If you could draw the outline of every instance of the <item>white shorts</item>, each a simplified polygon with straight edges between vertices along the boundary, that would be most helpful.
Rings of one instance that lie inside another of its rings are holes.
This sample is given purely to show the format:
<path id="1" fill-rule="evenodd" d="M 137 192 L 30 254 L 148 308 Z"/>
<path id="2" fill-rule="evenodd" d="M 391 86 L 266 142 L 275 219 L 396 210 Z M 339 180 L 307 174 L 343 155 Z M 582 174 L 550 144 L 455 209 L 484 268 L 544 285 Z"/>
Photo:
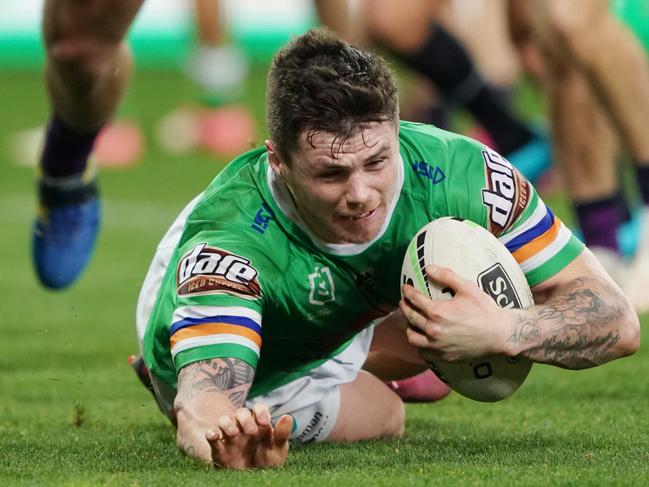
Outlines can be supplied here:
<path id="1" fill-rule="evenodd" d="M 246 407 L 250 408 L 256 403 L 265 403 L 269 408 L 274 423 L 283 415 L 288 414 L 294 418 L 294 428 L 290 439 L 300 442 L 325 441 L 336 423 L 340 406 L 340 386 L 354 381 L 366 360 L 373 334 L 373 325 L 358 333 L 346 349 L 303 376 L 269 392 L 246 401 Z M 158 404 L 163 413 L 170 418 L 176 391 L 153 375 L 152 380 Z"/>

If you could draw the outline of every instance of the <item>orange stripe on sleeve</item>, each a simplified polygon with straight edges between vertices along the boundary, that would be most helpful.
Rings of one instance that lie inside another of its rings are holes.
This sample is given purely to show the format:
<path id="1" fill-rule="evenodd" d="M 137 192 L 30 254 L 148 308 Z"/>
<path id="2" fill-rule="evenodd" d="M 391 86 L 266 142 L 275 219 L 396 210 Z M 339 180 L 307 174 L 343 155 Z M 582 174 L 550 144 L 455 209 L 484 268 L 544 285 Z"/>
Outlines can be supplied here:
<path id="1" fill-rule="evenodd" d="M 244 337 L 254 342 L 259 347 L 261 347 L 261 338 L 259 334 L 252 330 L 246 327 L 229 324 L 219 323 L 206 323 L 180 329 L 170 337 L 170 344 L 172 348 L 179 342 L 185 339 L 211 335 L 224 334 L 232 334 Z"/>
<path id="2" fill-rule="evenodd" d="M 534 239 L 517 250 L 512 254 L 517 262 L 519 263 L 523 262 L 552 244 L 559 232 L 561 221 L 555 216 L 553 225 L 545 232 Z"/>

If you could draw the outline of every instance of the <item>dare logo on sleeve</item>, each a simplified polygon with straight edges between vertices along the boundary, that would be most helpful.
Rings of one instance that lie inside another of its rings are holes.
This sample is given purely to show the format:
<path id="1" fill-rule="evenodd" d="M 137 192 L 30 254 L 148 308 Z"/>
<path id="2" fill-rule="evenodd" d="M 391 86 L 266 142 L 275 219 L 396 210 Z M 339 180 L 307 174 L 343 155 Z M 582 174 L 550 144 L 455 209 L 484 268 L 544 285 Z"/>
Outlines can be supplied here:
<path id="1" fill-rule="evenodd" d="M 529 184 L 507 160 L 487 147 L 481 152 L 485 163 L 486 179 L 486 187 L 482 191 L 482 202 L 488 208 L 489 216 L 489 230 L 493 235 L 498 236 L 505 232 L 524 210 L 527 205 L 530 195 L 530 189 Z"/>
<path id="2" fill-rule="evenodd" d="M 179 262 L 177 272 L 177 291 L 179 296 L 214 294 L 226 293 L 250 299 L 260 297 L 261 291 L 257 277 L 259 272 L 251 265 L 250 260 L 240 256 L 215 247 L 211 247 L 204 243 L 199 243 L 190 252 L 183 256 Z"/>

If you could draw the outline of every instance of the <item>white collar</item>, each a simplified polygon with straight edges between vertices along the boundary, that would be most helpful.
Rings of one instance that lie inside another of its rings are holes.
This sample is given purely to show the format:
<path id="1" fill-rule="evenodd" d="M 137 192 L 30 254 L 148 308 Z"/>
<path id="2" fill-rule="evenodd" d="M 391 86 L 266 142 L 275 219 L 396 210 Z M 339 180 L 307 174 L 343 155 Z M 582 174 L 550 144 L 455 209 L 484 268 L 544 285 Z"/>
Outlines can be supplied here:
<path id="1" fill-rule="evenodd" d="M 284 214 L 289 219 L 301 228 L 309 237 L 319 249 L 331 254 L 343 256 L 348 256 L 357 255 L 363 252 L 382 237 L 386 231 L 390 223 L 403 186 L 404 177 L 403 161 L 399 153 L 399 161 L 394 195 L 388 206 L 386 217 L 377 235 L 371 240 L 365 243 L 359 244 L 350 243 L 346 244 L 336 244 L 325 242 L 311 231 L 299 215 L 287 186 L 280 180 L 270 166 L 269 163 L 267 167 L 267 182 L 273 197 L 279 208 Z"/>

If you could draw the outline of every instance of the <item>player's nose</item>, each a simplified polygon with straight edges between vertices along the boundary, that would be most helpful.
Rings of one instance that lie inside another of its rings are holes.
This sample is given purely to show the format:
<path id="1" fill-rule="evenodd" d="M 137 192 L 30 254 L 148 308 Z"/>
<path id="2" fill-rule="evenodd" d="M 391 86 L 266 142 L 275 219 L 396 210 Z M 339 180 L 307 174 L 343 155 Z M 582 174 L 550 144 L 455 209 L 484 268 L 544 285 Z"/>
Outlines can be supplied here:
<path id="1" fill-rule="evenodd" d="M 371 189 L 361 175 L 352 175 L 349 179 L 346 189 L 345 198 L 348 206 L 353 207 L 363 206 L 365 204 L 370 200 L 372 191 Z"/>

